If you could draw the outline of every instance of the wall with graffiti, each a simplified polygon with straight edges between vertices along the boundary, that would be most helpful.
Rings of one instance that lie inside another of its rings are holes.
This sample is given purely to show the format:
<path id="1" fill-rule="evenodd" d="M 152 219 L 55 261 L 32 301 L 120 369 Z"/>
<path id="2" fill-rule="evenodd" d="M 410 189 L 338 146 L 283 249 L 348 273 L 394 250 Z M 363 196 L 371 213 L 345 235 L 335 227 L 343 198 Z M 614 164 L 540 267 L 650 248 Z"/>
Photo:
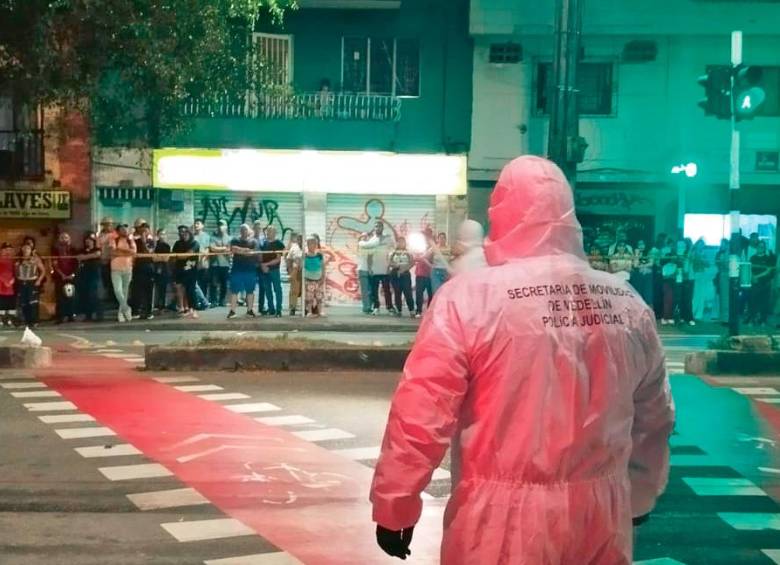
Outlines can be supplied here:
<path id="1" fill-rule="evenodd" d="M 303 208 L 301 194 L 287 193 L 258 193 L 193 191 L 193 200 L 194 218 L 203 220 L 208 231 L 215 231 L 219 220 L 227 221 L 230 234 L 237 234 L 241 224 L 246 223 L 251 226 L 255 221 L 260 220 L 264 226 L 272 226 L 276 228 L 278 237 L 283 240 L 286 245 L 290 243 L 291 234 L 302 229 Z"/>
<path id="2" fill-rule="evenodd" d="M 422 232 L 425 228 L 430 227 L 435 230 L 435 196 L 374 196 L 352 195 L 328 195 L 326 220 L 327 224 L 326 239 L 328 264 L 328 281 L 327 296 L 329 304 L 352 304 L 360 300 L 358 276 L 357 243 L 360 235 L 371 230 L 378 221 L 385 225 L 385 233 L 391 233 L 396 237 L 406 237 L 415 232 Z"/>

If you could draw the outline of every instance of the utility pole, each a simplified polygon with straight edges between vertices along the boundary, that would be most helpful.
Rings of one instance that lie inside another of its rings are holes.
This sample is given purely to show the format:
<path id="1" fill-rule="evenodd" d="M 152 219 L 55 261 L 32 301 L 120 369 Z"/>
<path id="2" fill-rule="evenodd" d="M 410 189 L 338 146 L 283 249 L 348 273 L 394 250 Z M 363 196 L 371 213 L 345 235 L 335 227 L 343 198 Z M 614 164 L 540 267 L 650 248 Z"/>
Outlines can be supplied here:
<path id="1" fill-rule="evenodd" d="M 577 163 L 582 161 L 582 155 L 587 145 L 579 135 L 579 120 L 576 83 L 582 25 L 582 0 L 557 0 L 555 18 L 555 47 L 553 71 L 555 90 L 552 100 L 548 147 L 548 157 L 560 166 L 574 189 L 576 181 L 576 171 Z"/>
<path id="2" fill-rule="evenodd" d="M 740 133 L 736 127 L 736 117 L 737 119 L 735 73 L 732 71 L 730 92 L 731 104 L 731 122 L 730 171 L 729 188 L 731 235 L 729 261 L 729 335 L 734 336 L 739 334 L 739 308 L 740 264 L 742 239 L 740 228 L 740 213 L 737 207 L 737 195 L 740 188 L 740 177 L 739 173 L 740 159 Z M 733 31 L 731 37 L 731 60 L 732 68 L 742 64 L 742 31 Z"/>

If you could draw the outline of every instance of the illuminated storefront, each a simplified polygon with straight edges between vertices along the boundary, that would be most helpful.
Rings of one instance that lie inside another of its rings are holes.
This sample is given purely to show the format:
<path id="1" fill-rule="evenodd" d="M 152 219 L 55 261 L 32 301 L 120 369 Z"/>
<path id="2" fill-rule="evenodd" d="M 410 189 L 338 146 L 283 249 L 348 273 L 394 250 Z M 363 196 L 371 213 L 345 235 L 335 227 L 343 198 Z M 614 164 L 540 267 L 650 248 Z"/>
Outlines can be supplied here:
<path id="1" fill-rule="evenodd" d="M 461 155 L 423 154 L 401 154 L 381 152 L 233 149 L 163 149 L 154 151 L 152 168 L 154 195 L 147 213 L 153 222 L 171 232 L 177 223 L 189 223 L 194 218 L 204 219 L 208 230 L 215 228 L 218 220 L 227 220 L 231 234 L 236 232 L 240 224 L 261 220 L 264 225 L 274 225 L 287 245 L 291 232 L 318 233 L 329 256 L 328 290 L 330 303 L 352 303 L 358 300 L 356 248 L 359 235 L 381 221 L 399 237 L 428 229 L 448 232 L 465 217 L 466 157 Z"/>

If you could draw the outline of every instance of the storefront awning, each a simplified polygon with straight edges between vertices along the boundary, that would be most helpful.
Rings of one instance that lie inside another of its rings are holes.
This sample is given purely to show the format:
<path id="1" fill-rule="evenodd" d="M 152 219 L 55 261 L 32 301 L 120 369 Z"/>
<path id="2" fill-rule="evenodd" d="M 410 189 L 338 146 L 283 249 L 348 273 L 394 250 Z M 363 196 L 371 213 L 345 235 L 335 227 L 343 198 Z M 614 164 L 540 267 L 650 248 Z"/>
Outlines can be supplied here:
<path id="1" fill-rule="evenodd" d="M 160 149 L 153 152 L 153 183 L 156 188 L 182 189 L 229 190 L 255 192 L 296 192 L 365 194 L 464 195 L 467 188 L 467 160 L 465 155 L 423 154 L 404 154 L 381 152 L 242 149 Z"/>

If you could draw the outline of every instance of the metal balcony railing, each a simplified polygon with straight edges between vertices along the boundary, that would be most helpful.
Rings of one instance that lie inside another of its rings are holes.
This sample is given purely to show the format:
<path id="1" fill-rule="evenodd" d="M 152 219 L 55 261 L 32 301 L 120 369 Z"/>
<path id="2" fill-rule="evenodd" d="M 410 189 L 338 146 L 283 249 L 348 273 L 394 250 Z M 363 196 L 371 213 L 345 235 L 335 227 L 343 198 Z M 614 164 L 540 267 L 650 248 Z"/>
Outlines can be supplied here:
<path id="1" fill-rule="evenodd" d="M 185 116 L 200 117 L 273 119 L 303 119 L 352 121 L 399 121 L 401 117 L 401 98 L 386 95 L 352 94 L 328 92 L 310 92 L 286 95 L 282 94 L 263 94 L 239 99 L 226 97 L 215 101 L 191 100 L 184 103 L 183 112 Z"/>

